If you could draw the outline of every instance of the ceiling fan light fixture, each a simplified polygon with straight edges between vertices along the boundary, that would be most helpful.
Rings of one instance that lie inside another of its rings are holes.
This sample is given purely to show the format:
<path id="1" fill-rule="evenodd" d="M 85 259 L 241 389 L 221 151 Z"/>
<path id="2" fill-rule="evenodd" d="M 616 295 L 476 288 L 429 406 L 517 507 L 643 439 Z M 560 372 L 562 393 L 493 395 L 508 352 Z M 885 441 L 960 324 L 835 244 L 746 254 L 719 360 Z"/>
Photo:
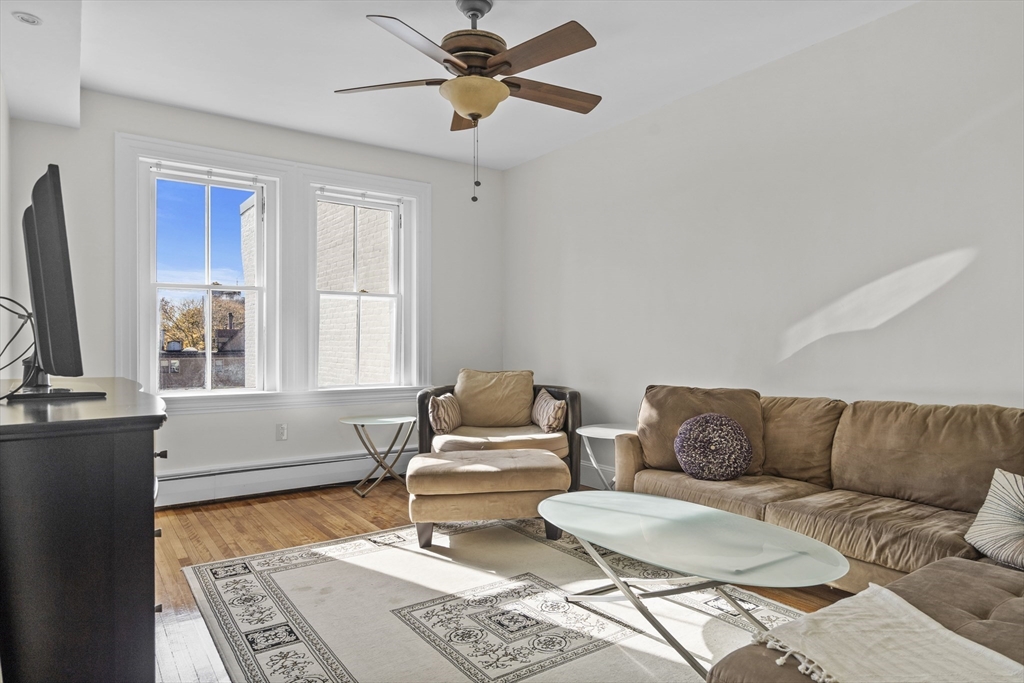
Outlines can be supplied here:
<path id="1" fill-rule="evenodd" d="M 445 82 L 440 86 L 440 94 L 452 104 L 456 112 L 464 118 L 473 120 L 485 118 L 491 115 L 499 104 L 509 96 L 510 90 L 508 86 L 492 78 L 473 75 L 455 77 Z"/>

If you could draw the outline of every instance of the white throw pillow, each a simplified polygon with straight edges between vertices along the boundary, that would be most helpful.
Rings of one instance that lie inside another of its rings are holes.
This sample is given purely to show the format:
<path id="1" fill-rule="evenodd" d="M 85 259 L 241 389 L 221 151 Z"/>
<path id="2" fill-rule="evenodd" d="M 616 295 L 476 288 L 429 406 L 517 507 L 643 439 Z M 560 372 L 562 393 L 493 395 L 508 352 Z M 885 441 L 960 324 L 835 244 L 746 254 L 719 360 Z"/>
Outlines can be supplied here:
<path id="1" fill-rule="evenodd" d="M 994 473 L 988 494 L 973 523 L 965 535 L 965 540 L 986 556 L 999 562 L 1024 570 L 1024 476 L 1013 474 L 997 468 Z"/>

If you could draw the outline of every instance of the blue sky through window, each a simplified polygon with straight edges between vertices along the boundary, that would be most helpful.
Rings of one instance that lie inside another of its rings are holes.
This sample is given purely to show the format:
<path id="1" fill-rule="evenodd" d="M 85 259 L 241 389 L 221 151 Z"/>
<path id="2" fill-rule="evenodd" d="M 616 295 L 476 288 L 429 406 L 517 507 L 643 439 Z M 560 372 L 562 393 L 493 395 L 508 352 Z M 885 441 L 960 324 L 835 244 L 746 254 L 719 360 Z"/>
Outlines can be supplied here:
<path id="1" fill-rule="evenodd" d="M 171 283 L 205 283 L 205 225 L 206 221 L 205 186 L 201 184 L 161 179 L 157 179 L 156 198 L 157 281 Z M 254 191 L 211 186 L 210 197 L 211 255 L 211 280 L 227 286 L 244 284 L 241 244 L 241 205 L 254 195 Z"/>

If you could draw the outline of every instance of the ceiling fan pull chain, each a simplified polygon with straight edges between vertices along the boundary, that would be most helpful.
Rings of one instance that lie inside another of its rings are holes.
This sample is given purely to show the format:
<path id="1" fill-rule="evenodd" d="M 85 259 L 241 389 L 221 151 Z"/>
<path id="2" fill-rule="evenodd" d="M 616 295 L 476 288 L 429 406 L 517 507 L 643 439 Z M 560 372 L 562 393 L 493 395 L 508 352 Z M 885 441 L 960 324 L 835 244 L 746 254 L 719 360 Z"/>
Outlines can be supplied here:
<path id="1" fill-rule="evenodd" d="M 473 130 L 474 130 L 473 153 L 474 188 L 472 199 L 473 202 L 479 201 L 476 195 L 476 188 L 480 186 L 479 175 L 479 143 L 478 139 L 479 121 L 475 119 Z"/>

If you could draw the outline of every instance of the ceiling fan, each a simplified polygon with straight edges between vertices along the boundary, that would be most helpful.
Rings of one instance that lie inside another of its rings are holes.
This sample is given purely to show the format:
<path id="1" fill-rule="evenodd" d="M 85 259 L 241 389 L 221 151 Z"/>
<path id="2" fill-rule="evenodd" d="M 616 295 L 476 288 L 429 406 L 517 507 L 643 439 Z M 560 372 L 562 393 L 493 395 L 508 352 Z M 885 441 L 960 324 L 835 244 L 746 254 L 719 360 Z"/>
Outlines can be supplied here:
<path id="1" fill-rule="evenodd" d="M 527 70 L 595 46 L 597 42 L 588 31 L 575 21 L 571 21 L 509 49 L 500 35 L 477 29 L 477 21 L 493 8 L 493 0 L 456 0 L 457 7 L 471 20 L 471 29 L 455 31 L 445 36 L 439 45 L 398 19 L 390 16 L 371 15 L 367 18 L 442 65 L 456 77 L 449 79 L 434 78 L 336 90 L 338 94 L 421 86 L 439 86 L 441 95 L 451 102 L 455 110 L 451 126 L 452 131 L 475 128 L 479 120 L 492 114 L 498 104 L 510 96 L 585 114 L 590 112 L 601 100 L 601 96 L 513 76 Z"/>

